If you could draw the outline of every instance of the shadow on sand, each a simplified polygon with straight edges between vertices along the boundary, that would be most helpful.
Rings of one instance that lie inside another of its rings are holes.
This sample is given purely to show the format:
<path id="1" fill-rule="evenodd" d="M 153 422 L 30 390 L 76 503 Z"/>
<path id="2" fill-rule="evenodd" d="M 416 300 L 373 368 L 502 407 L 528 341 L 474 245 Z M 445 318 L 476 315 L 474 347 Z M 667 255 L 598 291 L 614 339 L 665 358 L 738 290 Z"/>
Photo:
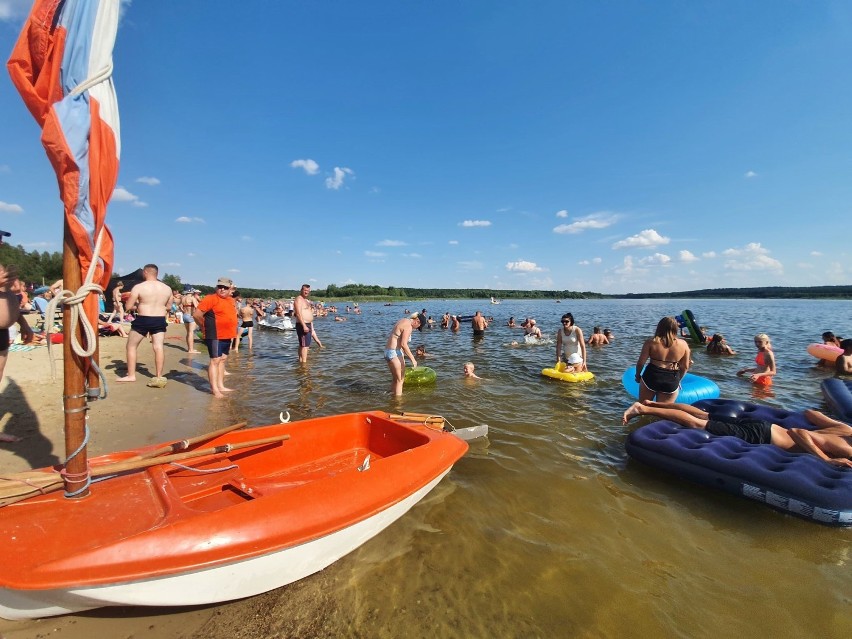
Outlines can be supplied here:
<path id="1" fill-rule="evenodd" d="M 0 447 L 5 448 L 26 461 L 33 468 L 56 465 L 60 462 L 59 458 L 53 454 L 53 446 L 50 440 L 42 434 L 39 421 L 35 412 L 28 402 L 20 386 L 12 379 L 8 379 L 8 384 L 2 394 L 2 408 L 0 408 L 0 421 L 6 421 L 4 430 L 6 434 L 22 438 L 24 441 L 13 443 L 0 443 Z M 9 406 L 20 407 L 12 413 Z"/>

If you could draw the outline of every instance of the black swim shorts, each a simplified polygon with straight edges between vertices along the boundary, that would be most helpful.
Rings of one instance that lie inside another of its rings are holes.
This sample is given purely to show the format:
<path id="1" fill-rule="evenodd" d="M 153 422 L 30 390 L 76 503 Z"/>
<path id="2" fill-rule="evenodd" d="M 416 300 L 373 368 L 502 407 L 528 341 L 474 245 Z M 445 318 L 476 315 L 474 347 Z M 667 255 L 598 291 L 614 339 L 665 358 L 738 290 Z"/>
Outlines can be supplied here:
<path id="1" fill-rule="evenodd" d="M 167 328 L 167 322 L 165 316 L 147 316 L 139 315 L 131 322 L 131 330 L 135 331 L 143 336 L 153 335 L 159 333 L 166 332 Z"/>
<path id="2" fill-rule="evenodd" d="M 714 435 L 724 435 L 733 436 L 753 444 L 766 444 L 771 443 L 771 423 L 763 420 L 750 418 L 734 418 L 729 422 L 714 420 L 709 420 L 705 428 L 706 431 Z"/>

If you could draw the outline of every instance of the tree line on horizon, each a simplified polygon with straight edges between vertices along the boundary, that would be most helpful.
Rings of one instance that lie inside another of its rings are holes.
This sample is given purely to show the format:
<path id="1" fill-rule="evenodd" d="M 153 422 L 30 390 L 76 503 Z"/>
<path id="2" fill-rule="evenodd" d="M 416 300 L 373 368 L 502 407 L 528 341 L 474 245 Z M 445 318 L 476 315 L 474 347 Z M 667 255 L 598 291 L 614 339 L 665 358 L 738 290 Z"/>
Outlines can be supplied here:
<path id="1" fill-rule="evenodd" d="M 818 299 L 852 299 L 852 285 L 797 287 L 769 286 L 763 287 L 701 289 L 689 291 L 654 293 L 605 294 L 589 291 L 547 290 L 501 290 L 481 288 L 448 289 L 444 288 L 414 288 L 360 284 L 335 285 L 330 283 L 325 289 L 313 288 L 313 297 L 340 300 L 384 301 L 388 302 L 419 299 L 487 299 L 493 297 L 500 300 L 523 299 L 613 299 L 714 298 L 791 299 L 795 298 Z M 62 252 L 26 251 L 23 247 L 2 243 L 0 247 L 0 264 L 16 266 L 21 280 L 36 285 L 53 282 L 62 278 Z M 298 294 L 298 289 L 268 289 L 239 287 L 242 297 L 279 299 L 293 297 Z M 182 290 L 185 286 L 179 275 L 164 273 L 162 280 L 173 289 Z M 202 284 L 187 284 L 207 294 L 215 290 L 214 286 Z"/>

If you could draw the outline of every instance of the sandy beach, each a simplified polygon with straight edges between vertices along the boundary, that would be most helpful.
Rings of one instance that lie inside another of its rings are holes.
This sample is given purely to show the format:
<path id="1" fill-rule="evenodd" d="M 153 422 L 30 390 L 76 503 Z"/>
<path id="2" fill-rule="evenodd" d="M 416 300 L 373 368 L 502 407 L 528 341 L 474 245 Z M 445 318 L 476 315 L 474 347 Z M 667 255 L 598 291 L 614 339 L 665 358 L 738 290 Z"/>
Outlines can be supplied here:
<path id="1" fill-rule="evenodd" d="M 169 380 L 165 388 L 148 388 L 145 383 L 154 375 L 153 353 L 147 341 L 140 344 L 136 383 L 115 383 L 116 376 L 124 375 L 126 339 L 114 336 L 100 339 L 100 360 L 107 382 L 107 398 L 92 403 L 89 415 L 90 439 L 89 456 L 188 437 L 244 420 L 231 414 L 229 400 L 215 400 L 210 394 L 206 378 L 207 353 L 188 356 L 183 338 L 185 331 L 182 325 L 170 324 L 165 344 L 165 375 Z M 57 344 L 52 350 L 56 360 L 57 378 L 52 380 L 48 347 L 41 346 L 28 350 L 10 352 L 0 393 L 3 400 L 0 421 L 2 432 L 23 438 L 19 443 L 0 443 L 0 470 L 11 473 L 55 464 L 64 460 L 63 416 L 61 406 L 62 384 L 62 346 Z M 60 632 L 66 638 L 136 634 L 132 630 L 145 631 L 146 636 L 167 637 L 182 636 L 191 636 L 193 626 L 203 627 L 218 608 L 209 607 L 181 614 L 150 617 L 151 611 L 119 609 L 100 616 L 74 616 L 26 622 L 0 621 L 0 637 L 41 637 L 47 632 Z M 205 636 L 213 636 L 208 628 Z"/>

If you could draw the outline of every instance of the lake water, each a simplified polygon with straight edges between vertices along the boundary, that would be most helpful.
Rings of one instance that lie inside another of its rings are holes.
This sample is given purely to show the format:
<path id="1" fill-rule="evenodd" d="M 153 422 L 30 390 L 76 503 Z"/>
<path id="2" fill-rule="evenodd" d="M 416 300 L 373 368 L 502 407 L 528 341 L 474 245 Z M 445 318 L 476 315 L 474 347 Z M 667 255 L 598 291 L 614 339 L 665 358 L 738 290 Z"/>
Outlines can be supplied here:
<path id="1" fill-rule="evenodd" d="M 244 349 L 229 362 L 236 398 L 229 402 L 234 420 L 249 417 L 252 424 L 274 421 L 286 409 L 295 419 L 371 409 L 442 414 L 458 428 L 488 423 L 489 439 L 471 442 L 470 451 L 428 497 L 383 533 L 320 573 L 266 595 L 191 612 L 168 610 L 157 613 L 179 628 L 184 615 L 207 615 L 199 630 L 172 633 L 180 637 L 734 637 L 848 637 L 852 629 L 852 538 L 850 532 L 811 524 L 746 500 L 694 485 L 627 459 L 621 415 L 631 401 L 619 381 L 660 318 L 690 308 L 700 324 L 725 334 L 738 356 L 714 359 L 696 348 L 692 372 L 716 380 L 725 396 L 795 409 L 825 408 L 818 385 L 827 375 L 804 350 L 826 330 L 852 336 L 852 302 L 797 300 L 609 300 L 548 302 L 431 301 L 392 306 L 362 304 L 362 315 L 347 314 L 345 323 L 321 318 L 316 325 L 325 349 L 312 349 L 308 366 L 298 367 L 294 334 L 258 331 L 253 354 Z M 435 386 L 407 389 L 400 402 L 389 396 L 390 375 L 382 356 L 386 335 L 403 312 L 425 308 L 437 320 L 444 311 L 468 315 L 479 309 L 496 320 L 483 339 L 474 342 L 469 323 L 456 333 L 438 328 L 416 333 L 411 347 L 424 342 L 438 376 Z M 541 377 L 540 370 L 555 363 L 555 334 L 561 314 L 570 310 L 588 336 L 594 324 L 614 330 L 614 344 L 589 350 L 589 366 L 596 380 L 575 385 Z M 760 331 L 771 335 L 780 373 L 768 394 L 733 375 L 754 360 L 753 336 Z M 550 344 L 510 346 L 523 332 L 505 327 L 508 317 L 535 316 Z M 462 365 L 472 360 L 482 381 L 463 380 Z"/>
<path id="2" fill-rule="evenodd" d="M 259 334 L 252 356 L 242 351 L 233 368 L 240 393 L 234 416 L 290 411 L 294 419 L 368 409 L 444 414 L 457 428 L 488 423 L 491 436 L 477 442 L 431 495 L 395 525 L 341 561 L 300 584 L 265 595 L 264 638 L 291 627 L 294 618 L 312 619 L 299 636 L 432 637 L 792 636 L 837 637 L 852 632 L 852 553 L 850 533 L 792 518 L 748 501 L 699 487 L 628 460 L 624 448 L 626 432 L 619 418 L 631 400 L 619 382 L 661 317 L 691 309 L 699 323 L 724 334 L 739 355 L 721 359 L 696 348 L 693 372 L 717 381 L 724 397 L 756 401 L 792 409 L 825 408 L 818 385 L 827 375 L 804 350 L 826 330 L 852 336 L 852 302 L 799 300 L 660 300 L 546 301 L 503 302 L 431 301 L 392 306 L 362 304 L 362 315 L 347 314 L 348 321 L 317 320 L 317 328 L 326 348 L 313 350 L 307 368 L 295 366 L 295 336 L 268 332 Z M 425 344 L 438 378 L 434 386 L 407 390 L 399 404 L 388 395 L 390 375 L 381 356 L 387 334 L 397 318 L 425 307 L 437 321 L 442 313 L 494 315 L 495 320 L 483 340 L 474 341 L 469 323 L 456 333 L 438 328 L 415 333 L 412 345 Z M 539 371 L 555 362 L 554 336 L 561 314 L 570 310 L 587 336 L 595 324 L 614 330 L 614 344 L 589 350 L 589 369 L 597 375 L 594 383 L 570 384 L 543 378 Z M 733 375 L 754 360 L 753 336 L 761 331 L 771 335 L 780 371 L 769 393 Z M 508 316 L 535 317 L 551 344 L 513 347 L 523 332 L 505 327 Z M 462 365 L 470 359 L 483 382 L 462 379 Z"/>

